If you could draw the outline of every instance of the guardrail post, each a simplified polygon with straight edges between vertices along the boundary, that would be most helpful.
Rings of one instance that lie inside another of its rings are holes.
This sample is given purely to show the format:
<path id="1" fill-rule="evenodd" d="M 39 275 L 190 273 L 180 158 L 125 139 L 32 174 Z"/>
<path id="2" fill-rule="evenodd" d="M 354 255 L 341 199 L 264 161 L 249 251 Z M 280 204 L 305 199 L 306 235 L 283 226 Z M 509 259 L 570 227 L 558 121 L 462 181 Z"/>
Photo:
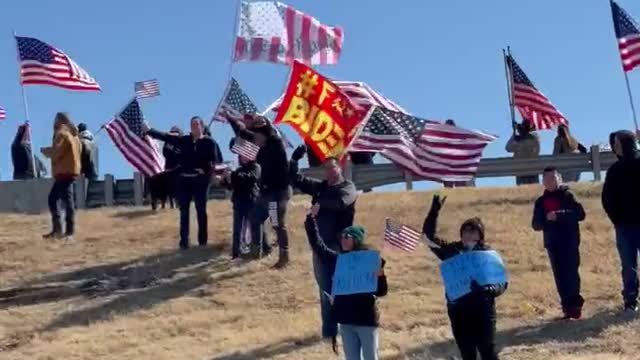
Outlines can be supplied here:
<path id="1" fill-rule="evenodd" d="M 142 176 L 143 175 L 138 172 L 134 172 L 134 180 L 133 184 L 134 198 L 134 205 L 137 206 L 142 206 L 143 204 L 144 184 L 144 180 Z"/>
<path id="2" fill-rule="evenodd" d="M 75 182 L 75 193 L 76 209 L 85 209 L 86 207 L 87 182 L 84 176 L 80 175 Z"/>
<path id="3" fill-rule="evenodd" d="M 594 181 L 601 181 L 601 168 L 600 149 L 598 145 L 592 145 L 591 147 L 592 167 L 594 179 Z"/>
<path id="4" fill-rule="evenodd" d="M 406 191 L 412 191 L 413 189 L 413 178 L 412 174 L 408 172 L 404 172 L 404 176 L 406 185 Z"/>
<path id="5" fill-rule="evenodd" d="M 105 174 L 104 179 L 104 188 L 105 206 L 108 207 L 113 207 L 114 205 L 114 178 L 112 174 Z"/>

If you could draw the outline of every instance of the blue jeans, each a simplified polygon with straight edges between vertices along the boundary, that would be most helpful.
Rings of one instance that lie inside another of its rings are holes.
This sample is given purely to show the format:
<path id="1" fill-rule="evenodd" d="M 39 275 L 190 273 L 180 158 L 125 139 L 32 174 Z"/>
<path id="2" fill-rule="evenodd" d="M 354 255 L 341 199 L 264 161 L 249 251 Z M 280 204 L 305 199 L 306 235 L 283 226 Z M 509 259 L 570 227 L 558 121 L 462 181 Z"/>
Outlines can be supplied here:
<path id="1" fill-rule="evenodd" d="M 209 183 L 209 177 L 204 175 L 192 177 L 179 176 L 177 182 L 177 192 L 180 210 L 180 247 L 184 249 L 189 246 L 189 222 L 190 204 L 193 199 L 196 211 L 198 227 L 198 243 L 201 245 L 206 245 L 208 240 L 208 227 L 206 206 L 208 197 Z"/>
<path id="2" fill-rule="evenodd" d="M 62 179 L 58 180 L 55 180 L 48 197 L 48 205 L 52 219 L 52 231 L 55 233 L 62 233 L 61 215 L 60 210 L 58 205 L 58 201 L 61 201 L 65 210 L 65 223 L 66 227 L 65 232 L 66 235 L 73 235 L 75 231 L 75 222 L 74 218 L 75 214 L 75 208 L 73 196 L 73 179 Z"/>
<path id="3" fill-rule="evenodd" d="M 623 288 L 622 293 L 625 303 L 630 304 L 636 304 L 638 296 L 639 287 L 638 272 L 638 253 L 640 250 L 640 225 L 615 225 L 616 237 L 616 243 L 622 266 L 622 272 Z"/>
<path id="4" fill-rule="evenodd" d="M 271 247 L 263 236 L 267 233 L 264 228 L 264 222 L 271 217 L 272 226 L 276 234 L 279 249 L 281 253 L 288 253 L 288 233 L 286 223 L 287 208 L 289 200 L 289 194 L 285 191 L 283 194 L 269 195 L 261 195 L 258 199 L 250 214 L 251 232 L 253 246 L 259 249 L 261 246 L 263 252 L 271 252 Z M 270 206 L 275 206 L 271 210 Z"/>
<path id="5" fill-rule="evenodd" d="M 325 293 L 331 294 L 332 280 L 334 268 L 322 262 L 316 254 L 314 253 L 312 257 L 314 274 L 319 290 L 321 316 L 322 324 L 322 337 L 330 337 L 337 336 L 338 330 L 338 326 L 333 316 L 332 309 L 332 305 L 329 298 Z"/>
<path id="6" fill-rule="evenodd" d="M 241 255 L 240 248 L 243 232 L 243 225 L 249 226 L 249 216 L 255 205 L 255 201 L 248 200 L 242 201 L 238 200 L 233 203 L 233 224 L 232 257 L 235 258 Z"/>
<path id="7" fill-rule="evenodd" d="M 350 325 L 340 324 L 340 329 L 343 345 L 343 349 L 345 356 L 345 360 L 378 360 L 377 350 L 378 348 L 378 328 L 374 327 Z"/>

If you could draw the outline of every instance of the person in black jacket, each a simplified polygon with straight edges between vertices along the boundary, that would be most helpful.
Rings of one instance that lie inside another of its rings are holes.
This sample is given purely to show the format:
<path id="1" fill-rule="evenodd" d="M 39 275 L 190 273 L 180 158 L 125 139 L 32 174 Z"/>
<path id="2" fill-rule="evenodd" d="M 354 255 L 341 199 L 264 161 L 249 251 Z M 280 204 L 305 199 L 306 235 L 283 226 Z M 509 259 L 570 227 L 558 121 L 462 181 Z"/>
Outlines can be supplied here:
<path id="1" fill-rule="evenodd" d="M 260 147 L 256 160 L 262 171 L 260 181 L 260 195 L 250 217 L 252 229 L 252 252 L 259 255 L 261 248 L 271 249 L 263 237 L 263 229 L 264 223 L 269 217 L 276 233 L 279 250 L 279 258 L 274 267 L 278 269 L 285 268 L 289 262 L 289 245 L 286 221 L 287 206 L 292 193 L 289 177 L 288 161 L 284 142 L 265 117 L 254 115 L 246 115 L 244 119 L 239 119 L 227 114 L 230 124 L 237 135 L 256 144 Z M 248 129 L 246 123 L 250 124 Z"/>
<path id="2" fill-rule="evenodd" d="M 165 142 L 162 149 L 163 155 L 165 159 L 164 171 L 171 171 L 176 170 L 179 165 L 180 149 L 177 145 L 167 142 Z M 180 136 L 184 136 L 182 131 L 178 126 L 174 126 L 170 129 L 169 134 Z"/>
<path id="3" fill-rule="evenodd" d="M 629 131 L 619 131 L 613 134 L 613 144 L 612 149 L 618 157 L 618 161 L 608 169 L 602 192 L 602 204 L 604 209 L 615 228 L 617 249 L 621 260 L 622 267 L 624 310 L 638 312 L 638 302 L 639 284 L 637 271 L 638 253 L 640 249 L 640 213 L 636 207 L 640 202 L 640 155 L 637 148 L 635 135 Z"/>
<path id="4" fill-rule="evenodd" d="M 478 351 L 482 360 L 495 360 L 499 359 L 495 344 L 496 319 L 495 298 L 501 295 L 507 289 L 508 283 L 479 286 L 475 279 L 471 284 L 471 292 L 454 301 L 447 300 L 448 313 L 451 323 L 453 334 L 463 360 L 476 360 Z M 485 228 L 480 218 L 473 218 L 466 220 L 460 227 L 460 241 L 448 243 L 436 236 L 437 218 L 446 198 L 442 198 L 438 195 L 434 195 L 431 208 L 423 224 L 423 232 L 428 240 L 429 248 L 439 259 L 443 261 L 468 251 L 486 251 L 490 250 L 485 241 Z"/>
<path id="5" fill-rule="evenodd" d="M 190 120 L 191 131 L 189 135 L 180 136 L 176 134 L 165 133 L 149 128 L 146 124 L 142 127 L 149 136 L 174 145 L 180 149 L 177 188 L 180 210 L 180 239 L 179 245 L 182 250 L 189 248 L 189 216 L 190 202 L 194 200 L 198 222 L 198 242 L 200 246 L 206 246 L 208 239 L 206 206 L 210 181 L 213 175 L 215 164 L 222 163 L 223 159 L 217 144 L 212 138 L 204 136 L 204 125 L 202 119 L 196 116 Z"/>
<path id="6" fill-rule="evenodd" d="M 19 126 L 11 146 L 11 152 L 13 167 L 13 179 L 16 180 L 34 179 L 34 161 L 30 143 L 23 138 L 28 125 L 23 124 Z"/>
<path id="7" fill-rule="evenodd" d="M 345 228 L 352 225 L 355 214 L 355 205 L 357 197 L 356 186 L 350 181 L 345 179 L 337 159 L 328 157 L 323 164 L 325 172 L 325 180 L 323 181 L 303 176 L 298 171 L 298 162 L 307 151 L 306 145 L 300 145 L 292 155 L 292 159 L 289 165 L 290 177 L 293 187 L 304 193 L 312 196 L 312 203 L 320 206 L 316 219 L 320 235 L 327 246 L 334 250 L 338 250 L 340 246 L 340 235 Z M 331 305 L 328 298 L 322 292 L 330 292 L 332 278 L 334 271 L 332 264 L 323 262 L 321 258 L 314 254 L 313 259 L 313 266 L 315 278 L 319 288 L 322 325 L 322 337 L 331 338 L 337 335 L 337 324 L 331 313 Z"/>
<path id="8" fill-rule="evenodd" d="M 579 272 L 580 258 L 579 250 L 580 242 L 580 231 L 579 222 L 585 220 L 585 213 L 582 205 L 577 201 L 567 186 L 560 185 L 560 175 L 554 167 L 546 167 L 543 172 L 543 183 L 545 187 L 544 193 L 536 200 L 533 211 L 532 226 L 535 231 L 543 231 L 544 242 L 550 261 L 564 316 L 563 319 L 580 319 L 584 300 L 580 293 L 580 276 Z"/>
<path id="9" fill-rule="evenodd" d="M 98 172 L 96 164 L 96 158 L 97 146 L 94 140 L 94 136 L 87 128 L 86 124 L 80 123 L 78 127 L 79 136 L 82 147 L 81 152 L 81 172 L 87 180 L 92 181 L 98 179 Z"/>
<path id="10" fill-rule="evenodd" d="M 240 166 L 236 170 L 232 171 L 226 169 L 221 177 L 217 179 L 232 190 L 232 195 L 231 199 L 233 206 L 233 226 L 232 259 L 240 258 L 241 254 L 241 244 L 245 228 L 249 228 L 249 216 L 259 195 L 259 180 L 261 176 L 261 168 L 255 161 L 240 155 L 238 157 Z M 235 139 L 232 139 L 228 147 L 232 149 Z M 263 250 L 268 251 L 264 246 Z M 266 241 L 262 243 L 266 245 Z"/>
<path id="11" fill-rule="evenodd" d="M 377 359 L 378 342 L 379 312 L 377 305 L 377 298 L 386 295 L 388 290 L 387 279 L 384 273 L 385 260 L 381 258 L 381 268 L 377 274 L 378 278 L 377 292 L 373 293 L 364 293 L 348 295 L 337 295 L 332 299 L 333 305 L 332 309 L 336 320 L 340 326 L 340 331 L 346 360 L 373 360 Z M 327 246 L 320 235 L 316 219 L 322 206 L 316 204 L 312 208 L 305 222 L 305 228 L 310 246 L 315 254 L 327 263 L 331 263 L 335 266 L 339 254 L 354 251 L 370 250 L 365 243 L 365 230 L 360 226 L 350 226 L 343 230 L 340 242 L 340 250 L 335 250 Z M 337 353 L 337 344 L 334 336 L 333 347 Z M 324 295 L 329 297 L 329 292 Z"/>

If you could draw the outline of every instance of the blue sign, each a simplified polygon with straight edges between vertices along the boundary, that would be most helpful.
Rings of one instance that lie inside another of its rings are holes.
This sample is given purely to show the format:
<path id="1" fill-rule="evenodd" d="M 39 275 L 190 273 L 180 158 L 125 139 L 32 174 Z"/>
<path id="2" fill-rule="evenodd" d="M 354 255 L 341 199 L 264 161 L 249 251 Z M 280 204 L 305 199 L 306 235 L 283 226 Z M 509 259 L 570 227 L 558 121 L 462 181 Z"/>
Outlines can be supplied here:
<path id="1" fill-rule="evenodd" d="M 381 267 L 381 261 L 379 251 L 352 251 L 338 256 L 332 284 L 332 296 L 362 293 L 371 293 L 377 291 L 378 278 L 377 274 Z"/>
<path id="2" fill-rule="evenodd" d="M 440 267 L 447 297 L 450 301 L 454 301 L 463 296 L 471 292 L 471 281 L 475 280 L 480 286 L 506 283 L 508 279 L 506 269 L 500 255 L 495 251 L 471 251 L 456 256 L 446 260 L 441 263 Z"/>

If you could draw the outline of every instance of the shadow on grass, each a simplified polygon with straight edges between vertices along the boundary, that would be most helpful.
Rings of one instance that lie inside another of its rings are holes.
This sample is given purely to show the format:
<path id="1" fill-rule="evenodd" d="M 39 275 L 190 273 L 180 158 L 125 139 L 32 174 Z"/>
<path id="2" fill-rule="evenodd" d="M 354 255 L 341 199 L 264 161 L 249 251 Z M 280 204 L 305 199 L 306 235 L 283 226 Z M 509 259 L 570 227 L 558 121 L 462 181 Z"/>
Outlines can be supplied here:
<path id="1" fill-rule="evenodd" d="M 276 356 L 289 354 L 293 352 L 298 351 L 302 348 L 313 346 L 322 340 L 320 336 L 315 335 L 301 338 L 287 338 L 276 343 L 263 346 L 255 349 L 242 352 L 237 352 L 232 354 L 217 356 L 210 359 L 211 360 L 251 360 L 256 359 L 271 358 Z M 331 356 L 329 352 L 327 356 Z M 328 346 L 327 351 L 330 351 Z"/>
<path id="2" fill-rule="evenodd" d="M 500 349 L 522 345 L 535 345 L 550 342 L 580 342 L 592 337 L 597 337 L 610 327 L 624 324 L 636 320 L 633 316 L 606 310 L 596 313 L 591 317 L 577 321 L 552 321 L 500 331 L 496 334 L 497 346 Z M 451 359 L 459 355 L 455 341 L 451 339 L 446 341 L 418 346 L 409 350 L 404 354 L 391 355 L 383 358 L 385 360 L 424 359 Z"/>
<path id="3" fill-rule="evenodd" d="M 135 220 L 137 219 L 146 217 L 151 216 L 158 213 L 158 212 L 151 209 L 138 209 L 140 210 L 126 211 L 119 211 L 110 216 L 117 218 L 123 218 L 131 220 Z"/>
<path id="4" fill-rule="evenodd" d="M 219 245 L 213 247 L 197 248 L 186 251 L 173 251 L 163 252 L 126 261 L 89 267 L 68 272 L 51 274 L 44 276 L 15 288 L 0 290 L 0 309 L 16 306 L 33 305 L 55 301 L 59 301 L 78 296 L 95 296 L 108 295 L 114 291 L 145 288 L 174 277 L 178 274 L 192 267 L 204 264 L 220 257 L 223 247 Z"/>

